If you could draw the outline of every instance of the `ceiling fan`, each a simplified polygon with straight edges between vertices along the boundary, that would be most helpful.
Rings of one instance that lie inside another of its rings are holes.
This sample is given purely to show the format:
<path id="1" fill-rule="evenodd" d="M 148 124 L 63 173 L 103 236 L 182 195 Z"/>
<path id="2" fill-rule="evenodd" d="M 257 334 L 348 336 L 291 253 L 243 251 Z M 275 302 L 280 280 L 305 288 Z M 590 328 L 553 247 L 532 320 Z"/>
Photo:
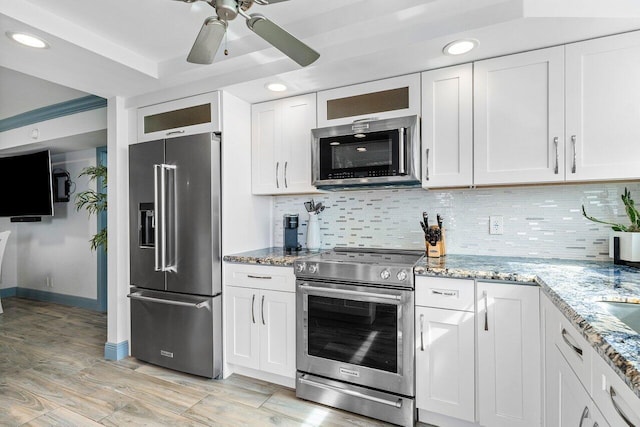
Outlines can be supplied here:
<path id="1" fill-rule="evenodd" d="M 311 64 L 319 58 L 319 53 L 312 49 L 301 41 L 262 15 L 258 14 L 247 14 L 246 11 L 255 3 L 259 5 L 267 5 L 288 0 L 176 0 L 188 3 L 193 3 L 197 1 L 204 1 L 214 8 L 217 16 L 208 17 L 204 22 L 191 50 L 187 58 L 187 62 L 199 64 L 211 64 L 221 44 L 227 30 L 228 22 L 234 19 L 239 15 L 246 18 L 247 27 L 303 67 Z"/>

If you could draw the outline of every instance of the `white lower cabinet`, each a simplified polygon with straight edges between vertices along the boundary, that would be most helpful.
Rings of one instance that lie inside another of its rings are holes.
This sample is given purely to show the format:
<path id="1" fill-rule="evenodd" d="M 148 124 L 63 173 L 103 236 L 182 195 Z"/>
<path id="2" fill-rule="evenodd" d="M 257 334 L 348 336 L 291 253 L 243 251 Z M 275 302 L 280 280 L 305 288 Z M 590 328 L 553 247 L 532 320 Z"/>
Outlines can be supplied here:
<path id="1" fill-rule="evenodd" d="M 541 405 L 542 386 L 539 297 L 539 286 L 533 286 L 448 278 L 416 277 L 416 403 L 421 421 L 441 426 L 526 427 L 538 427 L 542 426 Z"/>
<path id="2" fill-rule="evenodd" d="M 640 399 L 618 375 L 610 368 L 602 357 L 596 354 L 593 358 L 593 363 L 591 372 L 592 390 L 592 396 L 593 400 L 611 426 L 640 426 Z"/>
<path id="3" fill-rule="evenodd" d="M 579 426 L 585 427 L 622 426 L 640 426 L 640 400 L 607 364 L 602 356 L 597 353 L 560 311 L 548 298 L 543 297 L 543 308 L 545 331 L 545 412 L 546 427 Z"/>
<path id="4" fill-rule="evenodd" d="M 551 348 L 547 348 L 546 367 L 546 426 L 552 427 L 574 427 L 578 426 L 589 427 L 604 427 L 609 426 L 578 378 L 558 348 L 554 344 Z"/>
<path id="5" fill-rule="evenodd" d="M 224 291 L 226 331 L 226 363 L 292 379 L 295 378 L 295 325 L 295 278 L 291 269 L 283 267 L 266 267 L 246 266 L 240 264 L 225 267 L 226 276 L 234 285 L 227 285 Z M 246 277 L 246 284 L 253 287 L 244 287 L 241 277 Z M 257 282 L 262 288 L 255 287 Z"/>
<path id="6" fill-rule="evenodd" d="M 415 312 L 417 340 L 416 361 L 416 406 L 421 409 L 473 422 L 475 418 L 475 388 L 474 313 L 462 311 L 425 307 L 417 307 Z"/>
<path id="7" fill-rule="evenodd" d="M 542 421 L 541 416 L 541 357 L 539 299 L 539 288 L 535 286 L 514 285 L 499 283 L 477 282 L 477 304 L 478 404 L 480 425 L 488 427 L 499 427 L 540 426 Z"/>

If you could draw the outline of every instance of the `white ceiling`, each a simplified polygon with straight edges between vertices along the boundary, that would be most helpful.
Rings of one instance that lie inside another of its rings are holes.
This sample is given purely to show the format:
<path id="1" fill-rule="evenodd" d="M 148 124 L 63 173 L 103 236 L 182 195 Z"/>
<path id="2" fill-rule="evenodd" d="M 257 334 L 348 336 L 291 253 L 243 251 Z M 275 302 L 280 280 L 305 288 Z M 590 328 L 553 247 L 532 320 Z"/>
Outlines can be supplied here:
<path id="1" fill-rule="evenodd" d="M 308 67 L 302 68 L 247 29 L 242 17 L 229 23 L 227 47 L 231 54 L 225 56 L 220 52 L 212 65 L 188 64 L 185 59 L 204 19 L 214 14 L 214 9 L 204 2 L 190 4 L 172 0 L 20 0 L 0 0 L 0 31 L 28 31 L 46 39 L 52 48 L 41 51 L 17 45 L 6 37 L 0 36 L 0 68 L 0 111 L 0 118 L 17 111 L 58 102 L 66 97 L 88 93 L 104 97 L 121 96 L 127 98 L 127 107 L 134 107 L 217 89 L 225 89 L 250 102 L 254 102 L 403 74 L 615 33 L 640 29 L 640 2 L 632 0 L 432 0 L 292 0 L 268 6 L 254 5 L 249 12 L 263 14 L 321 53 L 320 60 Z M 474 37 L 480 41 L 479 49 L 463 57 L 444 56 L 440 50 L 447 42 L 462 37 Z M 27 89 L 21 89 L 20 81 L 25 82 L 23 73 L 59 85 L 46 88 L 26 83 Z M 282 94 L 270 94 L 263 86 L 270 81 L 283 81 L 290 89 Z"/>

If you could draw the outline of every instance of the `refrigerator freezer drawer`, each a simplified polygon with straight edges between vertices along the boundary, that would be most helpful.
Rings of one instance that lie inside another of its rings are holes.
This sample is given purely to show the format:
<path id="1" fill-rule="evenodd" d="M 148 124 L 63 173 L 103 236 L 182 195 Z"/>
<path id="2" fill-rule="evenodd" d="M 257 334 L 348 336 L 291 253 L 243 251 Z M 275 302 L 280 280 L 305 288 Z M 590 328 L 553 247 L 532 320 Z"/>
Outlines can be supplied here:
<path id="1" fill-rule="evenodd" d="M 205 297 L 137 289 L 133 288 L 129 296 L 131 300 L 131 354 L 138 359 L 154 364 L 187 373 L 212 378 L 220 376 L 222 372 L 221 325 L 221 295 L 214 297 Z"/>

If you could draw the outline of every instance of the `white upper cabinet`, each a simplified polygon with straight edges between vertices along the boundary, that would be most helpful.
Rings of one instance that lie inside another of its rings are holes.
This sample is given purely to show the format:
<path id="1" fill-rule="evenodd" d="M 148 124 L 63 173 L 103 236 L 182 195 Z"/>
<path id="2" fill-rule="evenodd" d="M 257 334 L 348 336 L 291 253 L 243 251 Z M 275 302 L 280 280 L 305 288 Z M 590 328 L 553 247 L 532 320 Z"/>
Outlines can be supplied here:
<path id="1" fill-rule="evenodd" d="M 640 85 L 640 32 L 635 32 L 566 45 L 566 180 L 631 179 L 640 178 Z"/>
<path id="2" fill-rule="evenodd" d="M 462 65 L 429 71 L 422 73 L 422 188 L 427 188 L 471 186 L 473 182 L 473 68 L 471 63 Z"/>
<path id="3" fill-rule="evenodd" d="M 474 181 L 476 185 L 557 182 L 564 180 L 564 54 L 561 46 L 475 62 L 474 68 Z"/>
<path id="4" fill-rule="evenodd" d="M 316 125 L 316 94 L 308 94 L 300 96 L 256 104 L 252 105 L 252 190 L 254 194 L 279 194 L 308 193 L 317 191 L 311 184 L 311 131 Z"/>
<path id="5" fill-rule="evenodd" d="M 380 119 L 416 115 L 420 114 L 420 73 L 396 77 L 318 92 L 317 96 L 318 128 L 352 123 L 357 120 L 372 118 Z"/>
<path id="6" fill-rule="evenodd" d="M 220 106 L 220 92 L 213 92 L 140 108 L 137 112 L 137 130 L 138 142 L 142 142 L 208 132 L 217 132 L 221 131 Z"/>

